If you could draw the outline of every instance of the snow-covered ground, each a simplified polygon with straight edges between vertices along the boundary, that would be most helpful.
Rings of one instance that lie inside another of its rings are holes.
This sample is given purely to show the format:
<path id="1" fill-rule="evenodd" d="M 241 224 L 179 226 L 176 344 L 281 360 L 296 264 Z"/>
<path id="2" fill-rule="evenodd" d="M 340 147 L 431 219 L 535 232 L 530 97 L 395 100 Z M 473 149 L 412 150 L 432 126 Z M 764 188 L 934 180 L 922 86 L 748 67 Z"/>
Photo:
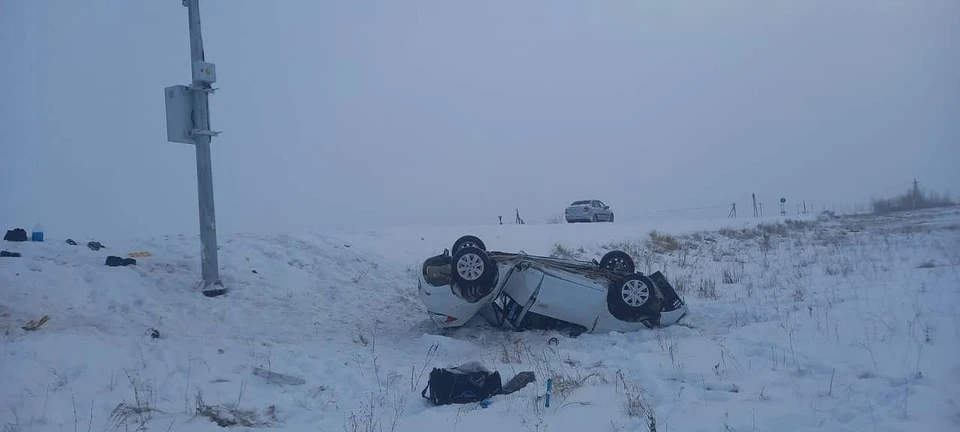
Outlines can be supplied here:
<path id="1" fill-rule="evenodd" d="M 754 221 L 532 225 L 450 228 L 412 227 L 366 231 L 230 236 L 221 240 L 220 263 L 229 294 L 215 299 L 201 296 L 193 286 L 199 273 L 198 240 L 178 237 L 132 241 L 95 251 L 50 237 L 46 243 L 2 243 L 1 248 L 23 253 L 23 258 L 0 258 L 0 427 L 5 431 L 173 430 L 180 431 L 223 430 L 206 417 L 197 415 L 198 402 L 234 412 L 226 418 L 259 424 L 251 429 L 330 431 L 646 431 L 653 420 L 656 431 L 859 431 L 958 430 L 960 419 L 960 208 L 881 217 L 863 216 L 785 224 L 770 218 L 758 229 Z M 692 309 L 682 326 L 626 334 L 585 334 L 573 339 L 551 331 L 503 332 L 488 329 L 480 322 L 444 335 L 433 327 L 415 295 L 418 261 L 442 250 L 462 234 L 480 235 L 491 249 L 597 258 L 610 246 L 630 251 L 642 271 L 664 270 Z M 431 407 L 419 396 L 431 369 L 477 360 L 508 378 L 518 371 L 535 371 L 538 381 L 516 394 L 495 397 L 486 409 L 476 404 Z M 105 256 L 145 250 L 152 252 L 134 267 L 105 267 Z M 306 382 L 282 384 L 263 378 L 258 369 L 293 376 Z M 546 377 L 555 379 L 551 407 L 541 401 Z M 26 322 L 47 315 L 50 320 L 33 332 L 20 329 Z M 650 230 L 672 235 L 651 240 Z"/>

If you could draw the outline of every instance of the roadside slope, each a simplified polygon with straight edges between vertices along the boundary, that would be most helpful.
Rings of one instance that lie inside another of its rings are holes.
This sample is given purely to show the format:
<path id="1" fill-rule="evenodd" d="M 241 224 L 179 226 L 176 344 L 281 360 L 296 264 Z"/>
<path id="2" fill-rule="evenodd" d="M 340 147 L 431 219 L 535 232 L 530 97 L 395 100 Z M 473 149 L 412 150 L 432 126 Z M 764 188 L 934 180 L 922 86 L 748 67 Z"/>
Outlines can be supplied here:
<path id="1" fill-rule="evenodd" d="M 196 412 L 198 402 L 234 409 L 233 418 L 290 430 L 422 430 L 426 428 L 463 431 L 644 430 L 654 421 L 658 430 L 869 430 L 948 429 L 958 425 L 956 403 L 960 395 L 960 369 L 954 364 L 960 343 L 960 213 L 950 209 L 879 218 L 866 217 L 774 224 L 736 223 L 660 227 L 666 235 L 650 237 L 651 226 L 634 224 L 492 226 L 467 228 L 414 227 L 357 232 L 292 235 L 238 235 L 223 240 L 221 252 L 222 277 L 232 292 L 221 298 L 205 299 L 192 286 L 199 271 L 196 239 L 162 238 L 112 245 L 98 252 L 52 239 L 47 243 L 4 246 L 22 252 L 25 258 L 0 260 L 0 328 L 2 332 L 0 422 L 7 430 L 136 429 L 141 423 L 150 430 L 221 430 Z M 431 326 L 415 295 L 417 263 L 467 233 L 480 235 L 492 249 L 595 258 L 611 247 L 630 251 L 641 270 L 663 270 L 690 304 L 691 314 L 682 326 L 627 334 L 598 334 L 569 338 L 551 331 L 497 332 L 478 324 L 442 335 Z M 488 409 L 476 405 L 428 407 L 419 395 L 431 368 L 455 365 L 476 359 L 508 378 L 517 371 L 534 370 L 540 381 L 514 395 L 496 397 Z M 151 250 L 135 267 L 104 267 L 105 255 Z M 257 368 L 304 380 L 284 385 L 256 374 Z M 546 409 L 541 398 L 544 378 L 554 377 L 554 403 Z M 45 314 L 51 319 L 37 331 L 25 332 L 20 326 Z M 561 341 L 555 348 L 545 343 L 553 336 Z"/>

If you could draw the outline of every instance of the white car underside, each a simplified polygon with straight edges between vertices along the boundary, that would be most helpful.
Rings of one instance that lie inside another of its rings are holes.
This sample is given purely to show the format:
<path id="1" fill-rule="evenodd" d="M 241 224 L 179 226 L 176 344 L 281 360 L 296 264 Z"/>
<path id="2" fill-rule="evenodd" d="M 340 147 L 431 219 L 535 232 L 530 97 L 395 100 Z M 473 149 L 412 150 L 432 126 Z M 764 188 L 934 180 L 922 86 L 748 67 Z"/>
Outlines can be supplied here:
<path id="1" fill-rule="evenodd" d="M 585 332 L 626 332 L 675 324 L 687 314 L 687 307 L 659 271 L 648 276 L 633 271 L 633 261 L 621 252 L 607 253 L 617 258 L 626 258 L 627 263 L 614 269 L 606 255 L 600 263 L 532 256 L 521 253 L 488 252 L 481 247 L 460 246 L 452 255 L 448 251 L 425 260 L 419 276 L 418 293 L 434 321 L 443 328 L 461 327 L 478 314 L 495 326 L 514 329 L 543 328 L 565 329 L 577 334 Z"/>

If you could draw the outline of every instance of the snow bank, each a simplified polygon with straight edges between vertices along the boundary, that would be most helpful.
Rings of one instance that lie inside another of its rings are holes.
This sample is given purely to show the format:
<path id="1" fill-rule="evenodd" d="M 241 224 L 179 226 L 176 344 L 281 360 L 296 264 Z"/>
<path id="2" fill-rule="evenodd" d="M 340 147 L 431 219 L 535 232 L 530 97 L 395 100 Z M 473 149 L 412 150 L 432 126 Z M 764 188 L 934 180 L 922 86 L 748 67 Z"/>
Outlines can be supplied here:
<path id="1" fill-rule="evenodd" d="M 0 356 L 0 424 L 8 431 L 113 430 L 222 430 L 208 416 L 241 426 L 297 430 L 397 431 L 432 430 L 482 431 L 601 430 L 622 431 L 655 430 L 950 430 L 960 425 L 955 403 L 960 396 L 960 369 L 956 361 L 960 336 L 960 211 L 948 209 L 879 217 L 863 216 L 756 227 L 745 220 L 652 225 L 643 223 L 421 227 L 303 234 L 237 235 L 222 240 L 220 260 L 229 295 L 208 299 L 193 286 L 200 271 L 197 239 L 178 237 L 133 241 L 96 251 L 49 238 L 47 243 L 5 244 L 2 248 L 23 253 L 23 258 L 0 258 L 0 327 L 3 347 Z M 479 323 L 442 335 L 430 324 L 415 295 L 417 263 L 464 234 L 480 235 L 491 249 L 547 254 L 560 250 L 589 260 L 616 246 L 632 252 L 641 270 L 663 270 L 686 299 L 692 313 L 683 326 L 626 334 L 582 335 L 574 339 L 547 330 L 504 334 Z M 477 359 L 508 378 L 515 372 L 533 370 L 539 381 L 515 394 L 495 397 L 488 408 L 472 405 L 429 407 L 419 395 L 431 368 L 450 366 Z M 105 256 L 145 250 L 153 254 L 130 267 L 104 267 Z M 652 229 L 675 235 L 669 247 L 650 248 L 647 240 Z M 541 398 L 546 377 L 554 378 L 554 395 L 548 409 Z M 51 319 L 34 332 L 20 329 L 27 321 L 47 315 Z M 558 347 L 546 344 L 552 336 L 560 340 Z"/>

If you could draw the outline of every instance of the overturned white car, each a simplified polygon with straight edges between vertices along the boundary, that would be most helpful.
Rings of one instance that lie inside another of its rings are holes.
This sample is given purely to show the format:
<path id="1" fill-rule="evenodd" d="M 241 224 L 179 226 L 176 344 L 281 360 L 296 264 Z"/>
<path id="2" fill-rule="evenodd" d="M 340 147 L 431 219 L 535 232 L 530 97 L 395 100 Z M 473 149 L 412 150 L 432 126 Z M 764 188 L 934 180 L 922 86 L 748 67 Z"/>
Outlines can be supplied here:
<path id="1" fill-rule="evenodd" d="M 629 255 L 621 251 L 610 251 L 598 261 L 583 261 L 528 255 L 522 252 L 512 253 L 489 251 L 479 237 L 463 236 L 454 243 L 452 248 L 425 260 L 420 269 L 418 287 L 419 297 L 435 322 L 445 328 L 462 326 L 479 313 L 494 326 L 518 329 L 542 328 L 565 329 L 572 333 L 620 331 L 625 332 L 674 324 L 687 314 L 687 306 L 659 271 L 648 276 L 635 271 L 635 264 Z"/>

